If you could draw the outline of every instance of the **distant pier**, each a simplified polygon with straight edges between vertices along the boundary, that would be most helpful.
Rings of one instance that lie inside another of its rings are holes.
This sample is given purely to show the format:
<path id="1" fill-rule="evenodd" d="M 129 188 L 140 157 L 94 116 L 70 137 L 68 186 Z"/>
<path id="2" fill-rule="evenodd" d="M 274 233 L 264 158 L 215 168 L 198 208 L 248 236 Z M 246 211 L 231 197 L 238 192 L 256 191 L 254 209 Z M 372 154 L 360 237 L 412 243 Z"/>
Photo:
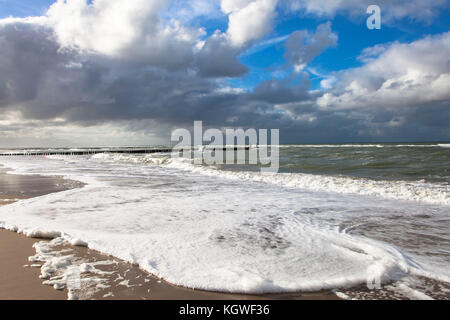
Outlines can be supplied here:
<path id="1" fill-rule="evenodd" d="M 49 156 L 56 155 L 71 156 L 92 155 L 105 153 L 128 154 L 143 154 L 166 153 L 170 153 L 174 150 L 171 148 L 101 148 L 91 148 L 89 149 L 61 149 L 31 150 L 33 149 L 24 150 L 0 151 L 0 156 Z M 229 151 L 248 150 L 251 148 L 249 146 L 241 147 L 219 147 L 205 146 L 205 150 L 224 151 Z"/>
<path id="2" fill-rule="evenodd" d="M 112 148 L 110 149 L 78 149 L 74 150 L 66 149 L 42 150 L 26 150 L 20 151 L 16 150 L 9 152 L 0 152 L 0 156 L 40 156 L 63 155 L 71 156 L 88 155 L 92 155 L 104 153 L 134 154 L 140 154 L 163 153 L 168 153 L 173 150 L 169 148 L 164 149 L 144 148 L 116 148 L 118 149 Z"/>

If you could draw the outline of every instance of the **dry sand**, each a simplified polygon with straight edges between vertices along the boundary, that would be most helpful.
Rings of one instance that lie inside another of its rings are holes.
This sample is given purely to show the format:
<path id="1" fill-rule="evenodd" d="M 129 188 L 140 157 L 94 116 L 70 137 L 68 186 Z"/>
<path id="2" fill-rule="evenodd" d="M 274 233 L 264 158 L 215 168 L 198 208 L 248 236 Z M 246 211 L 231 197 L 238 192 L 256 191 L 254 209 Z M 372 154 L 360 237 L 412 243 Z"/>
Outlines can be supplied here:
<path id="1" fill-rule="evenodd" d="M 114 262 L 97 268 L 108 272 L 104 279 L 107 286 L 99 290 L 89 298 L 96 299 L 104 299 L 139 300 L 143 299 L 158 300 L 192 300 L 196 299 L 209 300 L 235 299 L 240 300 L 255 299 L 297 299 L 301 300 L 338 299 L 336 295 L 330 292 L 256 295 L 245 295 L 220 293 L 189 289 L 175 286 L 154 277 L 136 266 L 86 248 L 70 246 L 68 244 L 64 251 L 74 255 L 81 260 L 92 262 L 101 261 Z M 35 251 L 32 245 L 41 239 L 33 239 L 5 230 L 0 230 L 0 300 L 44 300 L 67 299 L 67 292 L 55 290 L 51 287 L 42 284 L 39 268 L 24 267 L 28 263 L 28 257 L 34 255 Z M 55 177 L 7 175 L 4 171 L 0 171 L 0 205 L 8 204 L 18 200 L 39 196 L 80 186 L 78 183 Z"/>

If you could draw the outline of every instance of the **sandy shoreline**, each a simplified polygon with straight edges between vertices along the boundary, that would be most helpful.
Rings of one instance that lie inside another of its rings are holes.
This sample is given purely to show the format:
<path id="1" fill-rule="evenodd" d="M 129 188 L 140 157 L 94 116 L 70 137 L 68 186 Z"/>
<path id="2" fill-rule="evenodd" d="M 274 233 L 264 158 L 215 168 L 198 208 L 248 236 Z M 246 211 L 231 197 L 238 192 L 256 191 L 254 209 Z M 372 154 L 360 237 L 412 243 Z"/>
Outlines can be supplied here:
<path id="1" fill-rule="evenodd" d="M 92 294 L 85 296 L 91 299 L 118 299 L 139 300 L 143 299 L 158 300 L 213 300 L 234 299 L 238 300 L 277 299 L 297 300 L 340 299 L 331 291 L 315 293 L 296 293 L 257 295 L 228 294 L 189 289 L 175 286 L 154 277 L 138 267 L 117 259 L 86 248 L 65 245 L 62 251 L 74 256 L 79 261 L 99 263 L 98 269 L 102 271 L 101 283 Z M 0 300 L 46 300 L 67 299 L 67 290 L 58 291 L 49 286 L 42 284 L 43 280 L 39 278 L 41 268 L 23 267 L 30 264 L 27 259 L 36 253 L 33 247 L 34 243 L 41 241 L 40 239 L 33 239 L 5 230 L 0 229 Z M 9 175 L 0 170 L 0 179 L 2 183 L 0 189 L 0 205 L 6 205 L 18 200 L 34 197 L 65 190 L 79 186 L 76 182 L 68 181 L 55 177 Z M 98 275 L 92 275 L 92 279 L 98 279 Z"/>
<path id="2" fill-rule="evenodd" d="M 64 292 L 55 290 L 51 287 L 43 285 L 39 277 L 40 273 L 40 268 L 23 267 L 28 263 L 28 257 L 34 255 L 35 253 L 32 245 L 37 241 L 15 233 L 4 230 L 0 230 L 0 300 L 37 300 L 41 299 L 52 300 L 66 300 L 68 295 Z"/>

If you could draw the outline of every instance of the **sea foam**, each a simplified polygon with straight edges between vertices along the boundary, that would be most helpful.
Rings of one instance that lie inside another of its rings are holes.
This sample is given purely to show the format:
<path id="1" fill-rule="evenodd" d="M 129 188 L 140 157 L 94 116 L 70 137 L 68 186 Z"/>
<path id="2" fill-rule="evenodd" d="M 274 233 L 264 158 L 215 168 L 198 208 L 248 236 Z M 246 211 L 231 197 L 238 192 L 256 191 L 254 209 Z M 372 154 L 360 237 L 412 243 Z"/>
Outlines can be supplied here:
<path id="1" fill-rule="evenodd" d="M 450 185 L 441 183 L 427 183 L 423 181 L 398 181 L 376 180 L 354 177 L 310 174 L 300 173 L 289 173 L 267 174 L 258 172 L 244 171 L 231 171 L 219 170 L 212 166 L 194 165 L 190 159 L 178 158 L 172 158 L 166 155 L 157 156 L 153 155 L 140 156 L 132 155 L 108 154 L 99 154 L 92 157 L 92 159 L 114 162 L 114 161 L 145 164 L 157 165 L 199 173 L 208 176 L 268 183 L 290 188 L 305 189 L 315 191 L 334 192 L 342 194 L 356 194 L 374 196 L 388 199 L 427 202 L 425 203 L 448 205 L 450 204 Z"/>
<path id="2" fill-rule="evenodd" d="M 174 284 L 197 289 L 250 293 L 308 291 L 349 287 L 366 283 L 375 267 L 382 284 L 399 280 L 414 274 L 425 274 L 448 279 L 448 270 L 435 268 L 417 262 L 414 256 L 391 244 L 348 233 L 342 226 L 354 215 L 371 217 L 376 215 L 381 223 L 393 216 L 403 216 L 407 218 L 412 214 L 448 215 L 448 208 L 422 205 L 411 201 L 383 200 L 361 194 L 344 194 L 287 185 L 285 177 L 282 184 L 246 173 L 242 176 L 228 176 L 234 174 L 213 169 L 196 168 L 186 161 L 173 161 L 167 158 L 157 161 L 152 157 L 116 156 L 104 154 L 91 157 L 75 157 L 27 159 L 23 158 L 0 160 L 18 173 L 58 175 L 88 183 L 85 187 L 22 201 L 0 208 L 0 227 L 12 229 L 31 235 L 58 236 L 139 265 L 145 270 Z"/>

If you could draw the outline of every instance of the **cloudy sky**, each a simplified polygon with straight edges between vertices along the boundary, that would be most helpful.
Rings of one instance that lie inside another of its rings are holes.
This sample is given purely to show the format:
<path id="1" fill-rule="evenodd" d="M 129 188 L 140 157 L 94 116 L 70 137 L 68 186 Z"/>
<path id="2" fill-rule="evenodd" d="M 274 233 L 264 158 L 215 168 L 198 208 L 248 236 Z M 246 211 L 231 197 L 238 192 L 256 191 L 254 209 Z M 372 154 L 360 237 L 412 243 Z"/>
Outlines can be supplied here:
<path id="1" fill-rule="evenodd" d="M 220 128 L 232 127 L 279 128 L 282 143 L 316 143 L 394 141 L 450 141 L 450 3 L 446 0 L 193 0 L 0 0 L 0 147 L 41 146 L 144 145 L 168 143 L 171 129 L 192 126 L 194 120 L 203 120 L 204 126 Z M 382 30 L 369 30 L 366 26 L 367 8 L 371 3 L 381 6 Z"/>

